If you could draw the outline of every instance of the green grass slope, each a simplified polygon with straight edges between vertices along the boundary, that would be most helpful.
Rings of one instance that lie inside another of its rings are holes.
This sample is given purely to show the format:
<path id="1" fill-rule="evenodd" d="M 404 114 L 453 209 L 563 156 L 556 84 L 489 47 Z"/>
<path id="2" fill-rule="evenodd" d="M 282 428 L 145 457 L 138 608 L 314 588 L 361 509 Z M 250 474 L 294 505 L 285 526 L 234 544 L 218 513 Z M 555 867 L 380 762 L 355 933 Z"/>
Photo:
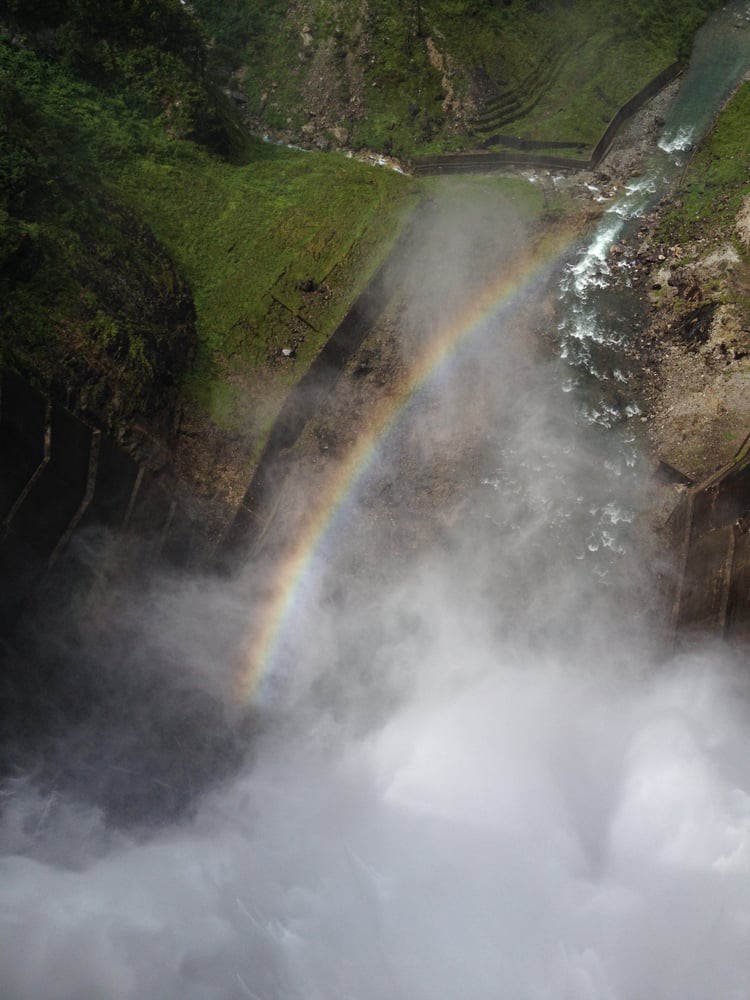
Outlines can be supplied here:
<path id="1" fill-rule="evenodd" d="M 218 163 L 192 151 L 167 163 L 144 157 L 134 159 L 121 174 L 121 191 L 172 254 L 193 288 L 198 319 L 200 354 L 189 381 L 190 396 L 207 406 L 214 420 L 224 427 L 262 436 L 289 387 L 303 374 L 388 249 L 418 196 L 415 183 L 400 175 L 339 157 L 299 152 L 259 143 L 244 166 Z M 252 406 L 237 404 L 254 390 L 263 396 Z"/>
<path id="2" fill-rule="evenodd" d="M 148 418 L 167 431 L 184 387 L 210 420 L 232 425 L 234 375 L 262 371 L 262 389 L 272 400 L 244 430 L 261 437 L 288 387 L 304 370 L 377 264 L 414 199 L 414 184 L 404 177 L 347 160 L 302 153 L 250 140 L 231 124 L 231 113 L 211 119 L 211 97 L 196 117 L 207 126 L 200 146 L 188 123 L 196 118 L 195 108 L 179 129 L 167 104 L 150 102 L 120 74 L 115 88 L 107 74 L 78 73 L 47 33 L 39 44 L 30 28 L 26 36 L 7 31 L 0 49 L 0 360 L 17 368 L 114 433 L 122 434 L 134 419 Z M 282 346 L 293 348 L 297 357 L 280 362 Z M 148 88 L 161 91 L 156 76 Z"/>
<path id="3" fill-rule="evenodd" d="M 696 243 L 700 241 L 706 244 L 732 243 L 740 255 L 749 260 L 748 245 L 741 240 L 735 224 L 743 202 L 750 193 L 750 82 L 745 82 L 739 88 L 697 150 L 685 174 L 679 195 L 670 211 L 665 214 L 659 233 L 664 243 Z"/>
<path id="4" fill-rule="evenodd" d="M 600 0 L 542 3 L 429 0 L 346 3 L 341 0 L 313 0 L 303 8 L 273 0 L 195 0 L 191 7 L 174 0 L 8 0 L 0 13 L 0 361 L 21 370 L 106 429 L 123 437 L 143 421 L 149 434 L 168 438 L 186 404 L 207 454 L 212 447 L 211 428 L 226 439 L 247 441 L 246 462 L 258 454 L 286 393 L 305 370 L 389 248 L 424 187 L 392 171 L 374 169 L 339 155 L 299 151 L 251 139 L 215 82 L 234 71 L 261 123 L 294 131 L 314 144 L 367 146 L 399 153 L 472 144 L 498 111 L 516 109 L 519 130 L 549 138 L 574 128 L 588 142 L 608 112 L 675 52 L 714 0 L 626 0 L 615 13 Z M 601 102 L 582 98 L 583 78 L 596 82 Z"/>

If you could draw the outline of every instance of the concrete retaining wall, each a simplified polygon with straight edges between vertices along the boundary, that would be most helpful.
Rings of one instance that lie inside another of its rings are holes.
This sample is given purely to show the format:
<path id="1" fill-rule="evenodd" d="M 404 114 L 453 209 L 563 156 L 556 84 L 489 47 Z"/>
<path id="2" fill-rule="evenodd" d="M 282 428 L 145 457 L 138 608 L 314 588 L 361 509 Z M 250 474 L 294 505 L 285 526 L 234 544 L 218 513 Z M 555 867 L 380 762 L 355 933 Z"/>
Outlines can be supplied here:
<path id="1" fill-rule="evenodd" d="M 17 375 L 7 370 L 0 372 L 0 632 L 11 629 L 46 574 L 66 553 L 75 533 L 100 525 L 127 539 L 129 548 L 140 560 L 153 559 L 164 549 L 176 563 L 186 563 L 195 557 L 195 539 L 186 515 L 178 508 L 172 483 L 147 472 L 113 442 L 56 403 L 52 403 Z"/>
<path id="2" fill-rule="evenodd" d="M 675 640 L 680 646 L 707 635 L 721 636 L 733 642 L 746 642 L 750 637 L 750 437 L 732 461 L 701 483 L 689 489 L 675 512 L 673 524 L 680 557 L 672 613 L 672 624 Z"/>
<path id="3" fill-rule="evenodd" d="M 683 69 L 681 62 L 675 62 L 666 68 L 655 77 L 643 88 L 620 108 L 608 126 L 601 138 L 592 151 L 590 158 L 590 169 L 596 168 L 607 152 L 623 124 L 646 103 L 680 75 Z"/>
<path id="4" fill-rule="evenodd" d="M 585 152 L 588 144 L 584 142 L 572 140 L 555 141 L 526 139 L 498 133 L 498 134 L 480 143 L 480 148 L 484 149 L 492 145 L 499 144 L 523 151 L 568 149 L 581 153 Z"/>
<path id="5" fill-rule="evenodd" d="M 534 154 L 535 149 L 580 148 L 580 143 L 564 140 L 546 142 L 541 140 L 528 140 L 498 135 L 496 139 L 514 147 L 519 151 L 488 152 L 484 150 L 413 158 L 411 165 L 413 173 L 418 176 L 503 170 L 506 166 L 569 170 L 594 170 L 606 154 L 623 124 L 649 100 L 682 73 L 682 65 L 677 61 L 659 73 L 635 95 L 620 108 L 587 158 L 560 157 L 547 154 Z"/>
<path id="6" fill-rule="evenodd" d="M 445 154 L 415 158 L 412 162 L 412 171 L 417 176 L 433 176 L 443 174 L 479 173 L 501 170 L 510 167 L 519 167 L 582 170 L 589 168 L 590 161 L 586 159 L 567 158 L 514 151 L 500 152 L 479 151 L 465 153 Z"/>

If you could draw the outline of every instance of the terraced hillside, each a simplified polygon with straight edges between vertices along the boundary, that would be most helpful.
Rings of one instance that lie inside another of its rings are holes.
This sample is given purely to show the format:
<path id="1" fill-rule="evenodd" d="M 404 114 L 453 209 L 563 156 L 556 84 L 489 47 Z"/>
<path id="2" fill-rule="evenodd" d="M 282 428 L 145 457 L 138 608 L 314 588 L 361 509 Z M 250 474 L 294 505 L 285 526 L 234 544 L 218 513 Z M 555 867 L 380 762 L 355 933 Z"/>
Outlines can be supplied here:
<path id="1" fill-rule="evenodd" d="M 569 55 L 572 46 L 569 40 L 560 46 L 550 45 L 520 84 L 514 84 L 498 87 L 494 81 L 487 80 L 487 96 L 479 100 L 479 109 L 471 125 L 471 133 L 487 146 L 502 141 L 501 131 L 527 118 L 558 79 L 561 68 Z"/>

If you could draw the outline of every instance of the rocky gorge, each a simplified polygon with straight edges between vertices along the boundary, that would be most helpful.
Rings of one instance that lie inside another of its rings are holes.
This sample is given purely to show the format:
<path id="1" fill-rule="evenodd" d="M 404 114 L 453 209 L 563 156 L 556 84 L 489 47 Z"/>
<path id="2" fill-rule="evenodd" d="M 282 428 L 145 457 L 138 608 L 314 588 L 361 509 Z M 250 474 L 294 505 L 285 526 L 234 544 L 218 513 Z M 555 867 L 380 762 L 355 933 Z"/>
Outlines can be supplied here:
<path id="1" fill-rule="evenodd" d="M 750 339 L 748 300 L 750 265 L 748 260 L 750 204 L 742 175 L 725 184 L 703 179 L 707 159 L 735 159 L 735 151 L 715 149 L 722 136 L 738 127 L 719 118 L 699 149 L 692 145 L 690 157 L 670 190 L 638 220 L 626 236 L 608 247 L 606 265 L 615 286 L 641 304 L 643 320 L 633 324 L 625 349 L 634 366 L 642 423 L 657 472 L 660 464 L 682 474 L 682 481 L 696 483 L 730 461 L 750 432 L 750 394 L 748 390 Z M 596 219 L 627 185 L 643 175 L 649 155 L 659 140 L 665 113 L 679 91 L 679 82 L 666 88 L 623 128 L 597 173 L 557 177 L 555 184 L 571 191 L 583 218 Z M 727 100 L 727 106 L 747 99 L 747 83 L 740 85 Z M 705 202 L 696 208 L 689 198 L 694 186 L 705 190 Z"/>

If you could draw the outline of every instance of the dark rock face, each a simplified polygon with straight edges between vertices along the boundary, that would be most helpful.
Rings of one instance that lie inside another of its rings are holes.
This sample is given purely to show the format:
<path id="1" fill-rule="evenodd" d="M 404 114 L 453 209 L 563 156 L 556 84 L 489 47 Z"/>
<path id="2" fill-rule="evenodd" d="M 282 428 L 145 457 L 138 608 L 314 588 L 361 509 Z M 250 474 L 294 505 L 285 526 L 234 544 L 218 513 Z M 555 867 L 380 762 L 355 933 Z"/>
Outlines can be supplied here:
<path id="1" fill-rule="evenodd" d="M 107 254 L 105 247 L 94 246 L 76 275 L 77 284 L 88 292 L 79 305 L 80 326 L 89 335 L 81 350 L 67 351 L 61 358 L 62 366 L 52 384 L 57 395 L 65 393 L 67 404 L 122 439 L 125 427 L 134 420 L 147 420 L 161 434 L 172 425 L 181 378 L 194 359 L 197 346 L 195 309 L 190 288 L 147 226 L 120 206 L 108 201 L 103 207 L 122 238 L 122 256 Z"/>
<path id="2" fill-rule="evenodd" d="M 148 440 L 151 454 L 169 444 L 173 435 L 181 380 L 194 361 L 197 348 L 196 315 L 191 290 L 166 251 L 143 222 L 108 195 L 99 194 L 87 223 L 69 237 L 72 249 L 53 242 L 20 241 L 11 269 L 6 269 L 2 283 L 0 350 L 6 362 L 58 402 L 126 446 L 138 461 L 150 461 L 141 445 Z M 24 308 L 29 298 L 37 302 L 33 315 Z"/>
<path id="3" fill-rule="evenodd" d="M 676 333 L 687 343 L 693 345 L 705 343 L 708 339 L 712 322 L 719 303 L 709 302 L 693 310 L 681 319 L 677 325 Z"/>
<path id="4" fill-rule="evenodd" d="M 75 621 L 69 610 L 43 619 L 45 627 L 39 629 L 39 617 L 0 646 L 0 671 L 3 699 L 0 709 L 0 784 L 20 774 L 30 774 L 43 795 L 60 796 L 82 808 L 95 810 L 108 827 L 139 829 L 184 816 L 198 796 L 234 770 L 247 752 L 254 720 L 232 713 L 215 693 L 204 690 L 196 678 L 181 672 L 148 646 L 156 637 L 144 641 L 143 635 L 98 607 L 102 620 L 95 627 Z M 73 578 L 73 586 L 80 590 L 80 578 Z M 50 615 L 49 602 L 42 609 Z"/>
<path id="5" fill-rule="evenodd" d="M 17 234 L 9 233 L 10 237 L 3 262 L 3 267 L 6 272 L 6 280 L 14 284 L 29 282 L 38 271 L 43 262 L 43 255 L 39 246 L 28 233 L 21 233 Z"/>

